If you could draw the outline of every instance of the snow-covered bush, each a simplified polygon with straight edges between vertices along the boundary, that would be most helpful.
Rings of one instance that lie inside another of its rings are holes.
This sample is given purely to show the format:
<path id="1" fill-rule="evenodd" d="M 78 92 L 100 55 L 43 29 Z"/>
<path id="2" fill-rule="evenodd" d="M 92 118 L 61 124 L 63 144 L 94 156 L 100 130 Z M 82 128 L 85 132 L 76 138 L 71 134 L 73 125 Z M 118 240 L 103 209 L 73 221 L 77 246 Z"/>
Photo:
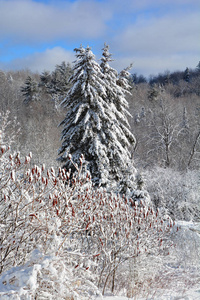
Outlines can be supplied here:
<path id="1" fill-rule="evenodd" d="M 41 168 L 37 166 L 31 167 L 31 153 L 23 160 L 18 153 L 11 154 L 9 147 L 2 145 L 0 149 L 0 160 L 1 164 L 0 177 L 0 238 L 1 242 L 0 251 L 1 284 L 5 285 L 4 292 L 13 281 L 15 292 L 22 283 L 23 290 L 29 289 L 31 296 L 41 292 L 45 294 L 48 288 L 57 296 L 63 290 L 70 295 L 85 295 L 89 292 L 96 293 L 100 290 L 104 293 L 107 287 L 114 291 L 115 281 L 128 261 L 141 255 L 145 257 L 153 255 L 167 255 L 172 244 L 171 238 L 177 229 L 170 219 L 165 221 L 161 217 L 158 211 L 154 211 L 152 207 L 148 207 L 141 201 L 136 201 L 107 193 L 106 190 L 93 188 L 89 175 L 82 176 L 81 169 L 83 156 L 80 160 L 80 167 L 77 173 L 70 178 L 70 173 L 62 169 L 55 173 L 54 169 L 46 170 L 44 164 Z M 28 272 L 32 279 L 19 282 L 17 272 Z M 10 272 L 11 268 L 14 275 L 16 271 L 16 276 L 12 277 Z M 37 258 L 33 253 L 37 250 L 39 254 Z M 128 276 L 128 272 L 124 270 L 124 276 Z M 62 273 L 62 281 L 58 276 Z M 30 288 L 30 284 L 34 285 L 34 289 Z M 76 288 L 70 289 L 74 284 Z"/>

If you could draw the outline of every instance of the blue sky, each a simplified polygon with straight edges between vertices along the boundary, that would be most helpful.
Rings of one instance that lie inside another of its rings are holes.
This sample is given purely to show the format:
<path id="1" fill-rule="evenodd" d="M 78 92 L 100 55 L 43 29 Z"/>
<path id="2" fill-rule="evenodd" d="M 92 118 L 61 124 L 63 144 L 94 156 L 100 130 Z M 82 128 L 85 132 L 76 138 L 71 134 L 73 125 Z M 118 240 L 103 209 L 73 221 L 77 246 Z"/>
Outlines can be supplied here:
<path id="1" fill-rule="evenodd" d="M 142 74 L 147 76 L 161 72 L 179 70 L 185 70 L 186 66 L 194 69 L 200 60 L 200 0 L 194 0 L 0 0 L 0 69 L 5 70 L 28 69 L 35 71 L 53 70 L 55 66 L 63 61 L 70 62 L 75 60 L 73 49 L 81 44 L 91 46 L 98 60 L 101 56 L 101 50 L 105 42 L 110 45 L 110 51 L 113 55 L 113 67 L 119 70 L 133 63 L 132 73 Z"/>

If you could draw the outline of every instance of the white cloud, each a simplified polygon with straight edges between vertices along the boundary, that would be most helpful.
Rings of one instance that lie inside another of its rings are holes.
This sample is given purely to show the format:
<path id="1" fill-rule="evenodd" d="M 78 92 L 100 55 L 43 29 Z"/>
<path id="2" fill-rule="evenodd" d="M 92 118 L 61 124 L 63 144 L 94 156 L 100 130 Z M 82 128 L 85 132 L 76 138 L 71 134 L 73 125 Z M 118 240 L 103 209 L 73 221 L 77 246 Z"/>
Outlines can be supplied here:
<path id="1" fill-rule="evenodd" d="M 123 52 L 132 52 L 136 54 L 140 53 L 153 54 L 161 54 L 167 53 L 169 54 L 178 52 L 193 51 L 200 51 L 199 34 L 200 22 L 199 13 L 193 13 L 188 16 L 187 14 L 167 16 L 160 18 L 156 19 L 156 18 L 148 20 L 142 19 L 138 20 L 135 25 L 131 25 L 127 28 L 121 34 L 115 38 L 115 43 L 118 44 L 118 49 Z"/>
<path id="2" fill-rule="evenodd" d="M 61 2 L 47 4 L 36 2 L 29 0 L 0 0 L 0 38 L 2 39 L 11 37 L 15 43 L 22 42 L 27 43 L 35 43 L 45 41 L 51 41 L 56 39 L 65 38 L 75 39 L 80 37 L 85 38 L 97 38 L 105 33 L 106 27 L 105 22 L 111 17 L 110 13 L 104 11 L 100 3 L 91 0 L 85 1 L 67 2 L 61 5 Z"/>
<path id="3" fill-rule="evenodd" d="M 27 56 L 23 58 L 13 60 L 8 65 L 8 63 L 3 66 L 7 69 L 13 69 L 11 70 L 20 69 L 29 69 L 34 72 L 41 72 L 45 70 L 51 71 L 54 70 L 56 65 L 61 63 L 63 61 L 72 63 L 70 62 L 74 61 L 74 53 L 67 51 L 60 47 L 55 47 L 52 49 L 48 49 L 45 51 L 40 53 L 36 53 L 32 55 Z"/>
<path id="4" fill-rule="evenodd" d="M 189 12 L 191 13 L 183 12 L 177 12 L 175 13 L 167 14 L 161 17 L 145 18 L 138 18 L 136 23 L 130 25 L 126 28 L 120 34 L 115 36 L 112 43 L 112 47 L 118 50 L 118 55 L 121 63 L 122 61 L 127 63 L 134 62 L 135 68 L 145 75 L 153 74 L 167 70 L 181 70 L 187 67 L 195 67 L 199 61 L 200 45 L 199 39 L 200 19 L 200 14 L 197 12 Z"/>
<path id="5" fill-rule="evenodd" d="M 164 11 L 168 10 L 166 9 L 170 9 L 173 11 L 185 9 L 189 8 L 192 10 L 196 10 L 200 8 L 200 4 L 199 0 L 122 0 L 104 0 L 108 8 L 112 11 L 116 13 L 128 13 L 126 14 L 135 13 L 142 13 L 146 10 L 147 11 L 154 9 L 158 9 L 159 12 Z"/>

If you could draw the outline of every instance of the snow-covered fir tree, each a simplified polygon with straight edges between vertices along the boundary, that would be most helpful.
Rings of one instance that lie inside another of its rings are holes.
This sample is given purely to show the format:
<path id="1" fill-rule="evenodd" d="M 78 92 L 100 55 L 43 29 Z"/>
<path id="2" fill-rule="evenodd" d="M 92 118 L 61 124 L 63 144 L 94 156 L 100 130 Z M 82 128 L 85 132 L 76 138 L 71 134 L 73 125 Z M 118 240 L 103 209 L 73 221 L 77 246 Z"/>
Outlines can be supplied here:
<path id="1" fill-rule="evenodd" d="M 128 121 L 127 116 L 132 117 L 128 110 L 129 105 L 126 99 L 126 94 L 130 94 L 130 86 L 128 81 L 130 77 L 130 73 L 128 71 L 133 65 L 123 70 L 118 74 L 117 70 L 116 70 L 109 65 L 109 62 L 113 61 L 112 56 L 109 51 L 109 47 L 105 42 L 102 54 L 101 63 L 101 70 L 104 75 L 104 79 L 107 84 L 107 101 L 115 116 L 115 121 L 117 128 L 117 132 L 120 130 L 120 134 L 117 135 L 117 139 L 121 144 L 125 146 L 126 150 L 126 160 L 123 156 L 121 161 L 119 156 L 113 159 L 114 167 L 117 172 L 120 176 L 119 184 L 121 187 L 121 191 L 126 192 L 127 189 L 133 189 L 134 175 L 136 172 L 131 162 L 131 155 L 129 151 L 131 147 L 134 147 L 136 142 L 134 135 L 130 131 L 130 126 Z M 124 145 L 124 140 L 127 142 Z"/>
<path id="2" fill-rule="evenodd" d="M 73 68 L 73 74 L 70 79 L 72 86 L 68 92 L 63 102 L 68 111 L 65 118 L 61 123 L 63 127 L 61 139 L 62 139 L 62 146 L 59 150 L 59 160 L 64 163 L 65 169 L 73 168 L 72 161 L 78 165 L 81 154 L 84 154 L 86 164 L 85 169 L 89 171 L 95 185 L 99 185 L 114 189 L 120 192 L 124 192 L 137 189 L 136 171 L 131 161 L 130 146 L 135 144 L 135 137 L 130 133 L 127 117 L 126 118 L 128 104 L 125 98 L 125 86 L 121 86 L 117 83 L 119 79 L 115 70 L 109 67 L 108 61 L 110 60 L 110 56 L 108 48 L 105 44 L 101 66 L 95 61 L 95 57 L 89 46 L 85 50 L 82 46 L 75 49 L 77 59 Z M 69 154 L 73 156 L 69 160 Z"/>

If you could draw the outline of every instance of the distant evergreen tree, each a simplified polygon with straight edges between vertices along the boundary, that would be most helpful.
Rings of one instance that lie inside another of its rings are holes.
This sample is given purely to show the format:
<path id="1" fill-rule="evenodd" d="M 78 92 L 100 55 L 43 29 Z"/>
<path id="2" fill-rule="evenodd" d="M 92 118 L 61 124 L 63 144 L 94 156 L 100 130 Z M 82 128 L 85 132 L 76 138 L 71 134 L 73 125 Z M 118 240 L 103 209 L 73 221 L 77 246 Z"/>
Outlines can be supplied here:
<path id="1" fill-rule="evenodd" d="M 74 162 L 78 164 L 81 154 L 84 154 L 86 163 L 85 168 L 90 172 L 94 184 L 109 187 L 118 185 L 121 192 L 130 189 L 134 190 L 138 187 L 135 177 L 136 171 L 131 162 L 131 155 L 129 151 L 130 145 L 135 143 L 135 139 L 127 127 L 126 109 L 127 105 L 125 98 L 125 88 L 128 86 L 123 74 L 128 71 L 123 71 L 118 79 L 117 72 L 109 66 L 108 62 L 112 59 L 108 51 L 108 46 L 104 45 L 101 67 L 95 60 L 95 57 L 90 48 L 84 49 L 82 46 L 75 49 L 77 58 L 70 81 L 72 86 L 68 92 L 66 97 L 63 101 L 63 105 L 68 109 L 65 119 L 60 123 L 63 127 L 62 134 L 62 146 L 59 150 L 59 159 L 64 165 L 66 169 L 73 168 L 73 164 L 69 158 L 70 153 Z M 118 83 L 121 83 L 121 88 Z M 119 110 L 115 107 L 118 106 Z"/>
<path id="2" fill-rule="evenodd" d="M 145 76 L 141 75 L 137 75 L 136 73 L 132 74 L 131 75 L 131 79 L 130 77 L 131 83 L 136 84 L 147 83 L 147 78 L 146 80 Z"/>
<path id="3" fill-rule="evenodd" d="M 167 71 L 165 75 L 164 84 L 169 84 L 171 80 L 171 75 L 169 71 Z"/>
<path id="4" fill-rule="evenodd" d="M 183 77 L 186 82 L 189 82 L 190 80 L 190 73 L 189 68 L 185 68 L 187 69 L 184 71 Z"/>
<path id="5" fill-rule="evenodd" d="M 40 81 L 39 86 L 44 87 L 48 89 L 51 81 L 51 75 L 49 71 L 44 71 L 40 76 Z"/>
<path id="6" fill-rule="evenodd" d="M 150 86 L 150 88 L 148 92 L 148 99 L 151 101 L 156 101 L 158 99 L 159 93 L 158 86 L 157 88 L 156 84 L 152 84 L 154 85 Z"/>
<path id="7" fill-rule="evenodd" d="M 133 84 L 137 84 L 137 74 L 135 73 L 133 74 L 131 74 L 131 81 Z"/>
<path id="8" fill-rule="evenodd" d="M 68 62 L 67 66 L 65 62 L 63 62 L 59 65 L 56 65 L 55 71 L 51 73 L 51 89 L 53 93 L 61 95 L 65 95 L 69 88 L 68 81 L 68 80 L 71 75 L 71 67 L 69 63 Z"/>
<path id="9" fill-rule="evenodd" d="M 51 74 L 51 80 L 48 86 L 48 92 L 57 105 L 61 102 L 69 89 L 69 85 L 68 80 L 72 73 L 71 67 L 69 63 L 68 62 L 67 66 L 65 62 L 63 62 L 59 65 L 56 65 L 55 72 L 54 70 Z"/>
<path id="10" fill-rule="evenodd" d="M 60 65 L 56 65 L 55 69 L 53 72 L 45 71 L 40 75 L 40 81 L 38 85 L 39 89 L 40 92 L 47 93 L 55 103 L 55 107 L 58 108 L 60 105 L 60 103 L 63 99 L 67 92 L 69 88 L 69 85 L 68 80 L 72 73 L 72 71 L 71 67 L 69 63 L 62 62 Z"/>
<path id="11" fill-rule="evenodd" d="M 21 87 L 21 91 L 23 96 L 24 96 L 24 103 L 28 104 L 30 102 L 36 100 L 38 100 L 38 90 L 37 83 L 29 76 L 28 76 L 25 82 L 25 85 Z"/>

